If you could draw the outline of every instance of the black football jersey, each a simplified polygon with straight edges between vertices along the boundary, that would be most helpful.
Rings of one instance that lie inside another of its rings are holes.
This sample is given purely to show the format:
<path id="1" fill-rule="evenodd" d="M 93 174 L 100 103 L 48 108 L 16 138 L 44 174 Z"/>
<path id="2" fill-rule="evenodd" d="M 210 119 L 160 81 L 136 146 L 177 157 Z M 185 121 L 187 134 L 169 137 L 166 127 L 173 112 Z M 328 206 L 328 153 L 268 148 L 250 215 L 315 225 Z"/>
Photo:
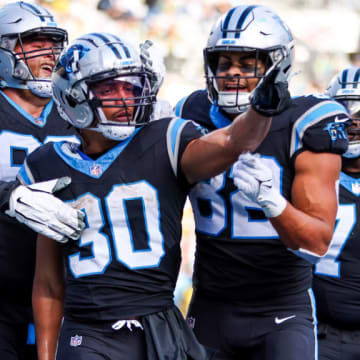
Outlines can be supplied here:
<path id="1" fill-rule="evenodd" d="M 35 118 L 27 113 L 3 93 L 0 90 L 0 147 L 1 151 L 0 162 L 0 180 L 7 181 L 14 180 L 27 155 L 44 143 L 63 139 L 76 140 L 74 129 L 69 129 L 67 124 L 59 115 L 53 100 L 47 104 L 39 118 Z M 31 306 L 32 281 L 34 270 L 36 234 L 0 211 L 0 305 L 1 309 L 5 309 L 1 302 L 21 304 Z M 0 319 L 4 313 L 8 320 L 11 315 L 6 311 L 0 311 Z M 0 196 L 7 196 L 6 192 Z"/>
<path id="2" fill-rule="evenodd" d="M 287 249 L 279 239 L 278 234 L 257 204 L 250 201 L 234 186 L 232 179 L 232 168 L 215 177 L 197 184 L 190 193 L 190 197 L 195 217 L 197 243 L 194 270 L 194 286 L 199 293 L 242 305 L 244 310 L 249 303 L 258 309 L 279 303 L 280 299 L 311 288 L 311 264 Z M 273 171 L 273 185 L 279 189 L 285 198 L 291 201 L 291 188 L 294 176 L 294 162 L 297 155 L 303 151 L 343 153 L 347 147 L 347 138 L 345 125 L 349 124 L 348 115 L 342 106 L 328 98 L 311 96 L 294 98 L 292 106 L 281 114 L 273 118 L 269 133 L 256 151 Z M 232 122 L 214 105 L 210 104 L 205 90 L 200 90 L 183 99 L 176 107 L 176 116 L 192 119 L 210 131 L 228 125 Z"/>
<path id="3" fill-rule="evenodd" d="M 173 305 L 173 290 L 174 290 L 181 260 L 180 243 L 182 229 L 181 222 L 184 204 L 190 187 L 185 178 L 179 165 L 183 152 L 190 141 L 203 135 L 195 123 L 177 118 L 166 118 L 150 123 L 137 131 L 133 137 L 121 142 L 96 160 L 91 159 L 80 151 L 77 146 L 63 143 L 45 145 L 30 155 L 18 176 L 27 183 L 69 175 L 72 179 L 71 185 L 57 193 L 59 197 L 85 212 L 87 227 L 83 232 L 79 241 L 70 241 L 64 245 L 64 251 L 67 277 L 65 305 L 65 317 L 86 321 L 112 321 L 157 312 Z"/>
<path id="4" fill-rule="evenodd" d="M 343 171 L 340 175 L 340 185 L 339 204 L 336 224 L 332 241 L 327 254 L 315 265 L 314 270 L 313 288 L 316 300 L 318 318 L 337 327 L 359 329 L 360 325 L 360 315 L 359 311 L 360 301 L 360 220 L 360 203 L 359 199 L 360 193 L 360 179 L 353 177 L 351 173 L 344 173 Z"/>

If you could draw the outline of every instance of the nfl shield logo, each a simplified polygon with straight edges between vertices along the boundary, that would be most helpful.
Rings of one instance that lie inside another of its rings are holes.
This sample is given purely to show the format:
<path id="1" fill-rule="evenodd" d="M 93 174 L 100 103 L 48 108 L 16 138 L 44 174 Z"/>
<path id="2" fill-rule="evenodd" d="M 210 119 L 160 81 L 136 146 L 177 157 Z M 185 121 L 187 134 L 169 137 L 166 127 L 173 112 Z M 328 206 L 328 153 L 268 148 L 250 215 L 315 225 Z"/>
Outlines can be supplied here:
<path id="1" fill-rule="evenodd" d="M 95 176 L 99 176 L 102 172 L 102 170 L 101 165 L 97 164 L 93 164 L 95 165 L 91 166 L 90 171 L 91 175 Z"/>
<path id="2" fill-rule="evenodd" d="M 76 335 L 73 337 L 71 337 L 70 344 L 70 346 L 76 347 L 81 345 L 82 341 L 82 336 Z"/>
<path id="3" fill-rule="evenodd" d="M 36 118 L 35 117 L 34 122 L 39 125 L 43 125 L 44 124 L 44 120 L 40 118 Z"/>

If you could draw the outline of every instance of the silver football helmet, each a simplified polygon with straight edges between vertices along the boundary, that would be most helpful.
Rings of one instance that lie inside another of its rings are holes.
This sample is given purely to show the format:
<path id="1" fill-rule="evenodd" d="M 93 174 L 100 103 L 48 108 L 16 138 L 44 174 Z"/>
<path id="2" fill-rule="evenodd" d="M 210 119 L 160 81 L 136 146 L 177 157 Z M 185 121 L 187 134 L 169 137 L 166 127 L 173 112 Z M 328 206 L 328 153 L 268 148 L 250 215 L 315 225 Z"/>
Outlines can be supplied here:
<path id="1" fill-rule="evenodd" d="M 248 52 L 253 54 L 256 60 L 254 70 L 251 75 L 245 76 L 248 78 L 262 78 L 275 67 L 279 68 L 279 73 L 276 80 L 286 82 L 290 74 L 293 58 L 294 41 L 289 29 L 279 16 L 270 9 L 264 6 L 255 5 L 249 6 L 245 5 L 241 5 L 230 10 L 217 21 L 211 30 L 206 47 L 203 53 L 204 57 L 205 73 L 209 98 L 211 102 L 215 104 L 228 113 L 239 113 L 245 111 L 248 107 L 250 103 L 249 99 L 250 93 L 237 90 L 231 92 L 219 91 L 217 83 L 218 77 L 216 75 L 219 53 L 225 51 L 244 52 Z M 260 58 L 265 64 L 265 73 L 259 73 L 257 63 Z"/>
<path id="2" fill-rule="evenodd" d="M 134 45 L 127 41 L 112 34 L 104 33 L 90 33 L 82 36 L 71 43 L 61 54 L 52 76 L 53 97 L 61 116 L 76 128 L 86 128 L 103 133 L 105 137 L 116 140 L 123 140 L 131 136 L 137 127 L 145 125 L 149 120 L 156 98 L 152 91 L 150 82 L 151 74 L 149 68 L 144 66 Z M 114 97 L 110 98 L 100 96 L 94 91 L 95 85 L 111 79 L 125 83 L 134 88 L 133 97 Z M 126 121 L 122 122 L 108 120 L 102 108 L 118 108 L 120 112 L 126 114 Z"/>
<path id="3" fill-rule="evenodd" d="M 0 87 L 6 87 L 22 89 L 28 89 L 38 96 L 43 97 L 51 97 L 51 78 L 36 78 L 33 73 L 29 65 L 28 60 L 39 56 L 44 56 L 44 51 L 54 56 L 55 61 L 67 41 L 67 32 L 63 29 L 58 27 L 52 14 L 47 10 L 39 5 L 27 3 L 22 1 L 5 5 L 0 10 Z M 59 44 L 59 46 L 46 48 L 39 50 L 29 51 L 25 52 L 23 46 L 24 39 L 30 38 L 39 35 L 48 38 Z M 15 54 L 14 50 L 18 43 L 22 51 Z"/>
<path id="4" fill-rule="evenodd" d="M 343 104 L 353 119 L 352 125 L 348 128 L 349 140 L 349 144 L 348 149 L 345 154 L 341 155 L 347 158 L 355 158 L 360 157 L 360 140 L 356 140 L 360 135 L 360 67 L 350 67 L 342 70 L 332 78 L 324 94 L 333 98 Z"/>

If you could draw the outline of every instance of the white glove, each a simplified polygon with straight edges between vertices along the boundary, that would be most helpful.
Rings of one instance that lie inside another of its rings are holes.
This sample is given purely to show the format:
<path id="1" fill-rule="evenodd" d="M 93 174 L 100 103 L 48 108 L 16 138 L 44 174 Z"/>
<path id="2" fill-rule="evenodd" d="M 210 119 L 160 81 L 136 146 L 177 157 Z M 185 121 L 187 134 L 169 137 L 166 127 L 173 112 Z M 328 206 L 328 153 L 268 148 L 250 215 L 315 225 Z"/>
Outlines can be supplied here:
<path id="1" fill-rule="evenodd" d="M 77 240 L 80 236 L 81 232 L 85 227 L 85 216 L 83 212 L 75 209 L 54 196 L 53 193 L 66 187 L 71 183 L 71 178 L 66 177 L 61 178 L 38 183 L 28 186 L 21 185 L 15 188 L 10 195 L 9 204 L 9 210 L 4 211 L 7 215 L 14 217 L 20 222 L 24 224 L 36 232 L 51 238 L 61 243 L 66 243 L 69 239 Z"/>
<path id="2" fill-rule="evenodd" d="M 233 180 L 235 185 L 252 201 L 260 205 L 267 218 L 276 217 L 282 213 L 286 206 L 287 202 L 284 197 L 280 194 L 278 190 L 272 187 L 272 171 L 262 161 L 259 155 L 253 155 L 249 153 L 245 153 L 240 155 L 237 162 L 234 164 L 233 171 Z"/>
<path id="3" fill-rule="evenodd" d="M 165 76 L 166 70 L 163 57 L 159 49 L 154 45 L 152 41 L 147 40 L 139 45 L 140 49 L 140 58 L 146 69 L 152 73 L 151 84 L 152 92 L 155 96 L 157 94 L 163 82 Z"/>

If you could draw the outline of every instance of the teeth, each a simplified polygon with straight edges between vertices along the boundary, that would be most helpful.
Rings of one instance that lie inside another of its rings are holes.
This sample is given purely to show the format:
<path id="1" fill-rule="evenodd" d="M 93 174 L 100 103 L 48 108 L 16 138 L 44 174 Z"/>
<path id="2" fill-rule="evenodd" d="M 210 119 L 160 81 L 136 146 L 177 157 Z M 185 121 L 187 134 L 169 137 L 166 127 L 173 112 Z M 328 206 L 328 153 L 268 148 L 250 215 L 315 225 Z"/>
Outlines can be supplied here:
<path id="1" fill-rule="evenodd" d="M 52 71 L 52 66 L 48 65 L 43 65 L 42 68 L 49 71 Z"/>

